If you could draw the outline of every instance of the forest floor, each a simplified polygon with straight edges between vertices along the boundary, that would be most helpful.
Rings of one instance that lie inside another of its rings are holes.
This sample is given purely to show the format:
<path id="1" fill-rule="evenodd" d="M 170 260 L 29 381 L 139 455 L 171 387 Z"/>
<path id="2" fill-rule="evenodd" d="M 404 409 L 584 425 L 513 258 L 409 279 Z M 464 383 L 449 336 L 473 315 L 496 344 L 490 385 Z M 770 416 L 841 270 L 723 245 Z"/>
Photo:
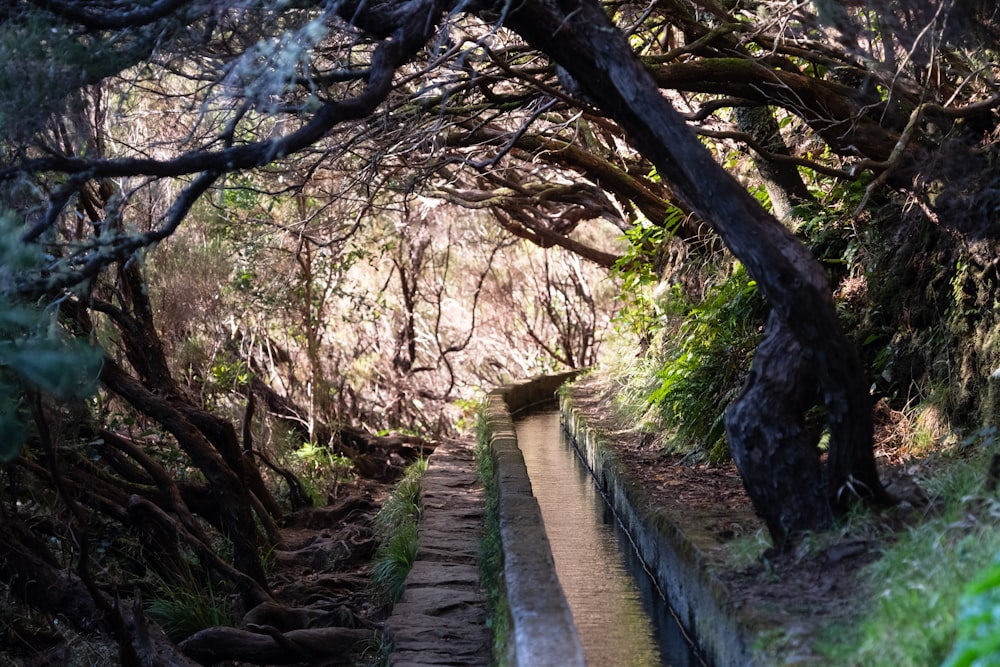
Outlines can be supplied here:
<path id="1" fill-rule="evenodd" d="M 312 667 L 377 665 L 381 655 L 377 631 L 391 610 L 385 598 L 376 594 L 370 582 L 371 560 L 377 546 L 372 527 L 373 515 L 392 489 L 392 485 L 360 478 L 342 486 L 326 506 L 305 509 L 289 514 L 280 530 L 281 543 L 268 554 L 272 600 L 250 610 L 240 621 L 199 631 L 180 643 L 187 655 L 204 665 L 222 662 L 230 667 L 295 663 L 294 656 Z M 15 604 L 9 598 L 0 620 L 0 667 L 54 667 L 64 665 L 100 665 L 110 667 L 122 664 L 116 640 L 96 623 L 93 628 L 82 630 Z M 150 605 L 170 610 L 168 620 L 177 626 L 227 614 L 226 598 L 211 597 L 214 608 L 210 614 L 203 604 L 207 598 L 198 591 L 180 592 L 166 607 L 147 589 L 144 602 Z M 131 582 L 136 589 L 145 586 L 144 581 Z"/>
<path id="2" fill-rule="evenodd" d="M 356 637 L 370 637 L 355 644 L 352 650 L 331 652 L 327 659 L 313 664 L 327 665 L 352 664 L 375 664 L 380 650 L 373 632 L 385 619 L 389 610 L 386 600 L 375 591 L 370 581 L 371 559 L 377 546 L 372 527 L 374 515 L 391 490 L 391 485 L 361 478 L 340 487 L 337 497 L 324 507 L 301 510 L 290 516 L 281 531 L 282 545 L 274 551 L 273 590 L 276 602 L 308 618 L 300 625 L 305 628 L 331 627 L 350 628 L 366 632 L 345 633 L 344 643 L 349 645 Z"/>
<path id="3" fill-rule="evenodd" d="M 933 510 L 913 478 L 921 472 L 919 463 L 905 463 L 891 445 L 895 440 L 890 422 L 883 418 L 877 429 L 877 457 L 883 482 L 902 502 L 852 521 L 849 516 L 831 531 L 806 536 L 797 546 L 779 554 L 772 549 L 764 525 L 754 512 L 734 463 L 713 465 L 675 454 L 665 454 L 656 438 L 623 419 L 613 405 L 613 393 L 594 376 L 586 376 L 574 384 L 569 394 L 573 404 L 586 418 L 588 425 L 606 434 L 605 443 L 614 449 L 617 460 L 647 503 L 646 511 L 668 517 L 701 552 L 711 573 L 725 584 L 736 611 L 761 632 L 757 648 L 782 664 L 826 664 L 815 648 L 831 629 L 857 615 L 859 602 L 870 585 L 862 573 L 865 566 L 880 558 L 884 545 Z"/>

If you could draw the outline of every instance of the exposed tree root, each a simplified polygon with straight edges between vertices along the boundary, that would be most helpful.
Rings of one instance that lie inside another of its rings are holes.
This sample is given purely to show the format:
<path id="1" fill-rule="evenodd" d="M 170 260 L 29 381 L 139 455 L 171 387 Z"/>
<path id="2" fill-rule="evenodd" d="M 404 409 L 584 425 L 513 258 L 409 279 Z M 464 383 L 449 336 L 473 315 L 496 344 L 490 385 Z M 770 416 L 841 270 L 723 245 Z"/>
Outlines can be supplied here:
<path id="1" fill-rule="evenodd" d="M 373 630 L 336 627 L 294 630 L 283 633 L 272 626 L 252 626 L 254 631 L 233 628 L 217 627 L 204 630 L 181 642 L 180 647 L 185 655 L 203 665 L 209 665 L 228 660 L 236 660 L 258 664 L 286 664 L 314 661 L 321 658 L 329 664 L 331 660 L 342 659 L 347 665 L 352 658 L 357 644 L 374 638 Z"/>

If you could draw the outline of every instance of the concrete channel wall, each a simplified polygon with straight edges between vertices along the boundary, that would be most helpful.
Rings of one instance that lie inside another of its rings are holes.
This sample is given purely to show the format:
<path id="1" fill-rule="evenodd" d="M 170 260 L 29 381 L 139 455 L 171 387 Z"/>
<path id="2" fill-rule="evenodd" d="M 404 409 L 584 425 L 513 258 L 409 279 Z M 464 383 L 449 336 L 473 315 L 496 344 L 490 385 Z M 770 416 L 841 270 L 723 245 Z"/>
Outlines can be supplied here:
<path id="1" fill-rule="evenodd" d="M 506 664 L 522 667 L 573 667 L 585 665 L 582 648 L 564 595 L 556 577 L 552 554 L 514 430 L 512 414 L 547 402 L 554 408 L 558 387 L 575 377 L 576 372 L 544 377 L 495 390 L 488 397 L 487 422 L 498 463 L 500 527 L 504 554 L 504 575 L 507 598 L 511 613 L 511 633 Z M 687 632 L 692 636 L 708 663 L 719 667 L 755 665 L 750 631 L 741 625 L 738 614 L 731 613 L 724 588 L 707 573 L 697 548 L 687 540 L 681 528 L 643 514 L 628 483 L 620 471 L 609 449 L 567 398 L 559 404 L 565 428 L 630 537 L 646 567 L 652 575 Z"/>
<path id="2" fill-rule="evenodd" d="M 512 667 L 581 667 L 585 665 L 582 646 L 575 628 L 565 596 L 556 576 L 554 562 L 538 504 L 533 495 L 524 460 L 517 442 L 512 415 L 526 408 L 547 402 L 555 406 L 555 391 L 575 374 L 570 373 L 508 386 L 491 392 L 487 398 L 487 422 L 491 437 L 491 445 L 497 458 L 497 471 L 499 491 L 499 521 L 503 553 L 503 576 L 510 616 L 511 628 L 506 663 Z"/>
<path id="3" fill-rule="evenodd" d="M 588 426 L 582 414 L 574 408 L 570 400 L 563 398 L 560 408 L 563 427 L 586 462 L 599 487 L 618 516 L 645 566 L 655 579 L 661 592 L 669 602 L 679 621 L 698 646 L 708 663 L 719 667 L 756 665 L 751 644 L 753 635 L 739 620 L 739 615 L 732 612 L 727 593 L 720 583 L 711 576 L 702 562 L 698 548 L 688 540 L 681 527 L 644 515 L 637 507 L 635 492 L 624 478 L 609 449 L 602 444 L 602 435 Z"/>

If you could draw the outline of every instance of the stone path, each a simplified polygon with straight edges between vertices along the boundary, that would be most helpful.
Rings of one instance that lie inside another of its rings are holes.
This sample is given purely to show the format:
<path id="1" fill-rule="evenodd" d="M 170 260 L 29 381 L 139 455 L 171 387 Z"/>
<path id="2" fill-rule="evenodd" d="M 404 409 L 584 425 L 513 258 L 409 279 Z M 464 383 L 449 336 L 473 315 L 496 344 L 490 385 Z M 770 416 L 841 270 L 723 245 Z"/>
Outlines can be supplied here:
<path id="1" fill-rule="evenodd" d="M 406 581 L 406 590 L 385 625 L 385 633 L 393 649 L 389 657 L 389 667 L 415 667 L 488 666 L 490 661 L 492 637 L 487 625 L 486 599 L 479 585 L 478 554 L 483 523 L 484 509 L 483 492 L 476 475 L 473 443 L 449 441 L 440 445 L 430 457 L 428 469 L 421 482 L 422 512 L 419 528 L 419 547 L 416 561 Z"/>

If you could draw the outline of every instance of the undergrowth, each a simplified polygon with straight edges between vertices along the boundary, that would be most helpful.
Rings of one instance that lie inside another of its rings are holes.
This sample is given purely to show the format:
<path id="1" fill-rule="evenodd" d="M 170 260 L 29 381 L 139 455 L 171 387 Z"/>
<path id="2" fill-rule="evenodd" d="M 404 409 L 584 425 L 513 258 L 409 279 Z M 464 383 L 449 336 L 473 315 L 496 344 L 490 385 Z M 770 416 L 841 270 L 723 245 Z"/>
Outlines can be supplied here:
<path id="1" fill-rule="evenodd" d="M 885 543 L 882 557 L 863 571 L 867 592 L 857 599 L 857 613 L 848 626 L 842 625 L 829 628 L 817 647 L 831 664 L 896 667 L 941 665 L 955 644 L 960 600 L 977 572 L 995 560 L 1000 550 L 1000 500 L 983 490 L 983 473 L 987 465 L 985 449 L 975 455 L 937 461 L 922 484 L 931 497 L 933 512 Z M 994 662 L 956 662 L 949 665 L 998 664 Z M 964 631 L 970 636 L 974 629 Z"/>
<path id="2" fill-rule="evenodd" d="M 659 385 L 649 397 L 650 403 L 658 407 L 672 431 L 674 447 L 680 452 L 702 451 L 714 462 L 728 459 L 722 407 L 729 404 L 740 392 L 754 352 L 761 337 L 766 308 L 756 284 L 739 264 L 731 275 L 709 290 L 704 300 L 690 308 L 680 328 L 665 339 L 666 361 L 658 373 Z"/>
<path id="3" fill-rule="evenodd" d="M 206 628 L 221 626 L 235 626 L 237 622 L 236 608 L 231 598 L 227 596 L 223 590 L 217 590 L 210 581 L 203 585 L 196 581 L 192 576 L 180 584 L 162 585 L 157 595 L 150 600 L 146 608 L 148 614 L 163 630 L 172 641 L 179 642 Z"/>
<path id="4" fill-rule="evenodd" d="M 350 481 L 353 477 L 353 463 L 349 457 L 333 453 L 328 447 L 317 446 L 315 443 L 303 442 L 299 448 L 291 452 L 293 467 L 308 494 L 316 506 L 322 506 L 329 497 L 336 498 L 342 483 Z"/>
<path id="5" fill-rule="evenodd" d="M 382 506 L 374 519 L 374 527 L 380 543 L 373 561 L 371 580 L 376 593 L 390 602 L 397 601 L 404 590 L 406 578 L 415 560 L 418 546 L 418 525 L 420 513 L 420 480 L 427 468 L 427 459 L 420 459 L 408 467 L 392 493 Z"/>
<path id="6" fill-rule="evenodd" d="M 762 334 L 767 304 L 742 265 L 737 264 L 731 272 L 706 290 L 704 298 L 692 304 L 678 289 L 663 294 L 654 302 L 661 326 L 651 336 L 649 347 L 644 354 L 623 360 L 611 372 L 622 384 L 617 407 L 639 421 L 666 433 L 661 443 L 665 451 L 706 458 L 713 462 L 720 462 L 729 458 L 724 429 L 724 409 L 741 391 L 753 354 Z"/>
<path id="7" fill-rule="evenodd" d="M 476 455 L 477 473 L 484 489 L 485 505 L 484 532 L 480 549 L 479 561 L 481 582 L 487 598 L 489 612 L 488 623 L 493 635 L 493 664 L 499 664 L 499 657 L 504 655 L 509 633 L 509 613 L 502 583 L 503 555 L 499 523 L 499 498 L 496 457 L 490 443 L 490 435 L 486 421 L 485 402 L 479 408 L 477 427 L 477 440 Z"/>

